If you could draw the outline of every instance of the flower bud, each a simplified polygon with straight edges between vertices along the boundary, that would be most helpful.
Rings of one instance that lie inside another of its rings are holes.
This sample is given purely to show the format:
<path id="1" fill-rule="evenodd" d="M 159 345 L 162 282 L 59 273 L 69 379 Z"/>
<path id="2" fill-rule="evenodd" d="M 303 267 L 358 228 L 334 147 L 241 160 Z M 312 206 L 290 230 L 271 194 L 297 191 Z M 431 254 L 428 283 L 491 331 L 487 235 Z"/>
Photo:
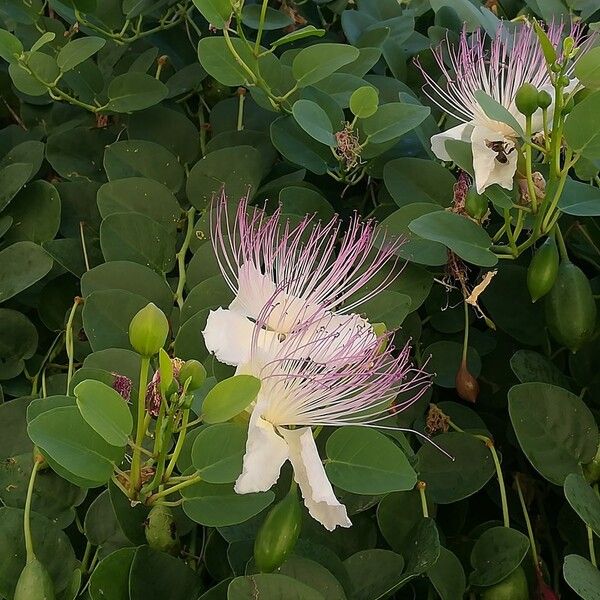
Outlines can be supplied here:
<path id="1" fill-rule="evenodd" d="M 517 91 L 515 98 L 515 103 L 518 110 L 526 116 L 531 116 L 538 109 L 538 91 L 536 87 L 529 83 L 523 83 Z"/>
<path id="2" fill-rule="evenodd" d="M 538 106 L 543 109 L 548 109 L 552 103 L 552 97 L 548 91 L 544 90 L 540 90 L 538 93 L 537 100 Z"/>
<path id="3" fill-rule="evenodd" d="M 129 327 L 129 337 L 132 347 L 140 354 L 145 357 L 150 357 L 157 353 L 164 346 L 169 330 L 169 325 L 166 316 L 154 303 L 150 303 L 134 316 Z"/>
<path id="4" fill-rule="evenodd" d="M 564 75 L 563 75 L 559 78 L 559 82 L 558 82 L 561 86 L 566 88 L 570 83 L 570 79 L 568 76 Z"/>
<path id="5" fill-rule="evenodd" d="M 568 58 L 572 58 L 576 55 L 577 51 L 574 38 L 569 36 L 564 39 L 563 44 L 563 55 Z"/>
<path id="6" fill-rule="evenodd" d="M 477 193 L 474 187 L 470 187 L 465 198 L 465 209 L 468 215 L 479 222 L 483 220 L 488 211 L 488 202 L 487 198 Z"/>
<path id="7" fill-rule="evenodd" d="M 187 389 L 190 391 L 200 388 L 204 383 L 207 375 L 206 370 L 202 364 L 196 360 L 191 359 L 185 362 L 181 368 L 179 375 L 179 380 L 183 385 L 190 377 L 191 379 Z"/>

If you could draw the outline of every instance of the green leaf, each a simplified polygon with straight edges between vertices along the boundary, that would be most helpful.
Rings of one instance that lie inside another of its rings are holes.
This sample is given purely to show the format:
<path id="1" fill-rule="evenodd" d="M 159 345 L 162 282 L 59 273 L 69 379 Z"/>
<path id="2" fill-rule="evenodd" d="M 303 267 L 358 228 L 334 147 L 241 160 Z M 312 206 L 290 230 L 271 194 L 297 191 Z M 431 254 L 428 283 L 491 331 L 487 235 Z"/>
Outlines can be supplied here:
<path id="1" fill-rule="evenodd" d="M 24 367 L 24 359 L 30 359 L 34 354 L 38 345 L 38 332 L 34 325 L 24 314 L 12 309 L 0 308 L 0 380 L 10 379 L 20 374 Z"/>
<path id="2" fill-rule="evenodd" d="M 575 64 L 575 75 L 581 84 L 590 89 L 596 89 L 600 88 L 600 47 L 590 49 L 584 53 Z"/>
<path id="3" fill-rule="evenodd" d="M 263 31 L 270 31 L 284 28 L 294 24 L 294 22 L 290 16 L 280 10 L 267 6 L 265 16 L 262 25 Z M 262 7 L 257 4 L 246 4 L 242 10 L 242 22 L 247 26 L 253 29 L 259 29 L 261 19 L 260 19 Z"/>
<path id="4" fill-rule="evenodd" d="M 470 583 L 475 586 L 488 587 L 498 583 L 510 575 L 522 562 L 530 548 L 529 539 L 519 531 L 506 527 L 498 526 L 486 530 L 479 538 L 475 544 L 471 553 L 471 564 L 474 570 L 470 577 Z"/>
<path id="5" fill-rule="evenodd" d="M 203 420 L 207 423 L 218 423 L 227 421 L 237 415 L 248 407 L 255 399 L 260 390 L 261 384 L 260 380 L 250 375 L 237 375 L 220 382 L 211 389 L 204 400 L 202 407 L 202 412 Z"/>
<path id="6" fill-rule="evenodd" d="M 209 527 L 223 527 L 242 523 L 261 512 L 274 501 L 275 496 L 272 491 L 246 494 L 236 494 L 231 484 L 218 485 L 205 482 L 201 482 L 181 490 L 184 497 L 183 510 L 189 518 L 196 522 Z"/>
<path id="7" fill-rule="evenodd" d="M 563 572 L 565 580 L 572 589 L 584 600 L 600 600 L 600 572 L 596 566 L 583 557 L 573 554 L 564 557 Z"/>
<path id="8" fill-rule="evenodd" d="M 398 206 L 403 206 L 418 202 L 438 204 L 443 207 L 449 206 L 453 196 L 453 190 L 456 180 L 448 169 L 433 161 L 410 157 L 404 157 L 386 162 L 383 171 L 383 177 L 386 188 Z"/>
<path id="9" fill-rule="evenodd" d="M 600 216 L 600 190 L 594 186 L 567 178 L 558 206 L 563 213 L 575 216 Z"/>
<path id="10" fill-rule="evenodd" d="M 510 363 L 511 369 L 518 379 L 520 383 L 536 382 L 547 383 L 564 388 L 569 389 L 570 385 L 569 378 L 547 357 L 532 350 L 522 349 L 515 352 L 510 359 Z"/>
<path id="11" fill-rule="evenodd" d="M 125 140 L 113 143 L 106 147 L 103 162 L 109 181 L 133 177 L 141 177 L 151 179 L 163 184 L 174 193 L 178 192 L 183 182 L 184 177 L 183 170 L 176 157 L 161 145 L 152 142 L 141 140 Z"/>
<path id="12" fill-rule="evenodd" d="M 501 104 L 482 90 L 477 90 L 473 95 L 486 115 L 490 119 L 504 123 L 510 127 L 522 138 L 526 137 L 524 132 L 520 124 L 511 112 Z"/>
<path id="13" fill-rule="evenodd" d="M 32 46 L 30 52 L 34 52 L 38 50 L 48 43 L 54 40 L 57 35 L 53 32 L 48 31 L 41 35 L 41 36 Z"/>
<path id="14" fill-rule="evenodd" d="M 231 16 L 232 10 L 231 0 L 193 0 L 194 4 L 199 11 L 209 24 L 218 29 L 223 29 L 225 25 L 229 20 Z"/>
<path id="15" fill-rule="evenodd" d="M 47 54 L 40 52 L 31 52 L 27 58 L 27 63 L 28 71 L 19 64 L 14 62 L 9 65 L 9 73 L 16 88 L 23 93 L 32 96 L 39 96 L 44 95 L 48 92 L 48 88 L 44 83 L 50 84 L 56 80 L 60 73 L 55 59 Z"/>
<path id="16" fill-rule="evenodd" d="M 259 150 L 250 146 L 237 146 L 215 150 L 208 153 L 206 157 L 196 163 L 189 173 L 186 188 L 186 194 L 191 204 L 200 210 L 204 210 L 211 202 L 214 196 L 224 187 L 228 196 L 237 200 L 249 193 L 251 199 L 257 191 L 264 172 L 261 154 Z"/>
<path id="17" fill-rule="evenodd" d="M 331 147 L 336 147 L 337 143 L 333 133 L 333 127 L 325 111 L 317 104 L 309 100 L 302 99 L 295 102 L 292 108 L 292 113 L 297 122 L 303 130 L 316 140 Z"/>
<path id="18" fill-rule="evenodd" d="M 137 549 L 135 548 L 121 548 L 110 554 L 101 560 L 93 571 L 89 581 L 89 594 L 93 600 L 119 600 L 129 597 L 129 579 L 132 562 Z"/>
<path id="19" fill-rule="evenodd" d="M 0 251 L 0 303 L 5 301 L 31 286 L 47 274 L 53 266 L 52 258 L 38 245 L 29 241 L 19 241 Z"/>
<path id="20" fill-rule="evenodd" d="M 441 600 L 454 600 L 463 598 L 466 590 L 466 577 L 461 562 L 454 553 L 444 547 L 440 547 L 440 554 L 436 563 L 426 571 L 427 575 L 433 585 Z"/>
<path id="21" fill-rule="evenodd" d="M 302 49 L 295 57 L 292 63 L 292 73 L 299 87 L 305 87 L 311 85 L 320 81 L 333 73 L 343 66 L 357 59 L 360 55 L 359 50 L 351 46 L 342 44 L 325 43 L 323 44 L 318 44 Z"/>
<path id="22" fill-rule="evenodd" d="M 369 143 L 376 144 L 384 143 L 400 137 L 413 129 L 423 122 L 430 113 L 430 108 L 419 105 L 396 102 L 381 105 L 375 113 L 362 121 L 362 126 L 368 138 Z"/>
<path id="23" fill-rule="evenodd" d="M 492 243 L 491 239 L 485 230 L 466 217 L 447 211 L 436 211 L 422 216 L 410 223 L 409 228 L 420 237 L 441 243 L 465 260 L 479 266 L 490 267 L 495 265 L 498 259 L 490 250 Z"/>
<path id="24" fill-rule="evenodd" d="M 46 568 L 53 582 L 54 590 L 58 597 L 68 586 L 77 563 L 72 546 L 66 534 L 52 521 L 42 515 L 32 511 L 30 515 L 32 539 L 36 556 Z M 0 595 L 5 598 L 13 598 L 15 587 L 20 574 L 26 563 L 26 551 L 23 530 L 23 523 L 24 511 L 16 508 L 0 507 L 0 554 L 3 558 L 0 564 Z"/>
<path id="25" fill-rule="evenodd" d="M 87 424 L 107 442 L 113 446 L 124 447 L 133 427 L 133 418 L 126 402 L 117 391 L 101 382 L 90 379 L 79 383 L 74 390 L 80 412 Z"/>
<path id="26" fill-rule="evenodd" d="M 114 466 L 123 459 L 124 449 L 110 445 L 90 427 L 82 417 L 77 406 L 65 406 L 52 409 L 42 413 L 31 421 L 28 426 L 28 432 L 33 442 L 41 448 L 45 455 L 55 463 L 51 465 L 62 476 L 76 485 L 84 487 L 96 487 L 105 483 L 110 479 Z"/>
<path id="27" fill-rule="evenodd" d="M 57 57 L 57 64 L 62 73 L 69 71 L 92 56 L 105 46 L 106 40 L 102 38 L 93 36 L 87 36 L 69 41 L 66 45 L 62 47 Z"/>
<path id="28" fill-rule="evenodd" d="M 270 600 L 326 600 L 324 596 L 316 590 L 303 583 L 285 575 L 260 573 L 255 575 L 237 577 L 228 585 L 227 600 L 251 600 L 263 597 Z"/>
<path id="29" fill-rule="evenodd" d="M 362 86 L 353 92 L 350 98 L 350 102 L 349 106 L 352 113 L 357 117 L 363 119 L 371 116 L 377 111 L 379 100 L 379 94 L 377 90 L 370 86 Z"/>
<path id="30" fill-rule="evenodd" d="M 420 216 L 442 210 L 438 204 L 416 202 L 407 205 L 394 212 L 381 222 L 381 229 L 387 232 L 396 239 L 400 238 L 405 240 L 397 251 L 398 255 L 412 262 L 426 265 L 435 266 L 446 264 L 447 260 L 447 250 L 442 244 L 419 237 L 408 226 Z"/>
<path id="31" fill-rule="evenodd" d="M 221 423 L 204 428 L 195 439 L 191 452 L 193 466 L 199 473 L 205 482 L 218 484 L 234 482 L 242 471 L 242 460 L 245 450 L 247 434 L 247 430 L 244 426 L 233 423 Z"/>
<path id="32" fill-rule="evenodd" d="M 166 273 L 171 270 L 175 262 L 175 252 L 176 238 L 174 233 L 144 214 L 133 213 L 112 213 L 103 220 L 100 230 L 100 242 L 103 254 L 107 261 L 119 260 L 137 262 L 153 269 L 158 273 Z"/>
<path id="33" fill-rule="evenodd" d="M 568 474 L 579 471 L 580 465 L 590 462 L 594 456 L 598 445 L 598 429 L 593 416 L 586 404 L 577 396 L 567 390 L 544 383 L 524 383 L 512 387 L 508 394 L 508 402 L 510 418 L 521 448 L 531 463 L 547 480 L 562 486 Z"/>
<path id="34" fill-rule="evenodd" d="M 116 112 L 122 112 L 126 113 L 145 109 L 159 103 L 162 100 L 168 96 L 168 89 L 162 82 L 151 76 L 144 73 L 134 72 L 129 72 L 117 76 L 112 79 L 108 87 L 108 95 L 109 101 L 107 109 Z"/>
<path id="35" fill-rule="evenodd" d="M 575 151 L 590 159 L 596 159 L 600 158 L 600 125 L 599 121 L 600 109 L 600 91 L 596 91 L 582 100 L 581 102 L 577 103 L 567 118 L 564 127 L 564 133 L 565 139 L 569 147 Z"/>
<path id="36" fill-rule="evenodd" d="M 586 524 L 593 530 L 596 535 L 600 536 L 600 499 L 596 493 L 580 473 L 571 473 L 566 478 L 564 484 L 564 493 L 567 500 L 573 509 Z"/>
<path id="37" fill-rule="evenodd" d="M 360 308 L 361 314 L 365 315 L 371 323 L 384 323 L 388 331 L 399 329 L 407 315 L 414 310 L 410 296 L 390 289 L 384 289 L 366 302 L 362 303 Z"/>
<path id="38" fill-rule="evenodd" d="M 84 298 L 95 292 L 102 290 L 124 290 L 146 298 L 148 302 L 154 302 L 166 315 L 171 312 L 173 305 L 173 292 L 163 278 L 153 270 L 138 263 L 126 261 L 111 261 L 99 265 L 85 272 L 81 279 L 81 293 Z"/>
<path id="39" fill-rule="evenodd" d="M 425 443 L 417 453 L 419 478 L 427 483 L 427 494 L 431 501 L 442 504 L 448 504 L 459 501 L 476 493 L 493 477 L 495 470 L 491 454 L 483 442 L 469 433 L 455 432 L 448 432 L 435 436 L 435 442 L 453 458 L 447 456 L 431 444 Z"/>
<path id="40" fill-rule="evenodd" d="M 550 66 L 556 61 L 557 57 L 557 53 L 555 48 L 543 27 L 534 18 L 533 22 L 534 28 L 539 40 L 547 65 Z"/>
<path id="41" fill-rule="evenodd" d="M 455 388 L 455 380 L 462 361 L 462 354 L 463 344 L 458 342 L 447 340 L 441 340 L 431 344 L 424 349 L 423 355 L 429 358 L 428 368 L 435 374 L 434 381 L 435 385 L 446 388 Z M 478 377 L 481 371 L 481 359 L 477 350 L 469 345 L 468 351 L 467 364 L 469 371 L 474 377 Z"/>
<path id="42" fill-rule="evenodd" d="M 345 560 L 344 564 L 350 576 L 353 590 L 352 599 L 357 600 L 375 600 L 390 597 L 390 592 L 396 589 L 399 583 L 403 580 L 404 560 L 402 556 L 389 550 L 381 549 L 367 549 L 356 553 Z"/>
<path id="43" fill-rule="evenodd" d="M 32 163 L 27 162 L 11 163 L 0 170 L 0 211 L 2 211 L 12 200 L 28 181 L 31 175 L 34 167 Z"/>
<path id="44" fill-rule="evenodd" d="M 336 430 L 327 440 L 326 448 L 328 459 L 326 466 L 327 475 L 333 484 L 347 491 L 357 494 L 375 495 L 412 489 L 417 481 L 416 475 L 404 453 L 386 436 L 372 429 L 357 427 L 344 427 Z"/>
<path id="45" fill-rule="evenodd" d="M 20 40 L 12 34 L 4 29 L 0 29 L 0 57 L 9 63 L 16 62 L 17 57 L 23 53 L 23 46 Z"/>
<path id="46" fill-rule="evenodd" d="M 318 29 L 312 25 L 308 25 L 308 26 L 298 29 L 279 38 L 270 44 L 272 48 L 276 48 L 282 45 L 291 43 L 309 37 L 322 37 L 325 33 L 325 29 Z"/>

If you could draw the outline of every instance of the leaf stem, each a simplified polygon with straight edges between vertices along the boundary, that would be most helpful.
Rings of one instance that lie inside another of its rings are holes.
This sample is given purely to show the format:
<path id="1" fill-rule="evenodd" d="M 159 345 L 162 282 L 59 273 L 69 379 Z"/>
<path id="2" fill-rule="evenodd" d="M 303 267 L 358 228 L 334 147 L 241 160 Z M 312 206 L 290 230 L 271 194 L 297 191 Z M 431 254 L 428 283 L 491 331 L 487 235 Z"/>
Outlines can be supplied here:
<path id="1" fill-rule="evenodd" d="M 426 495 L 426 482 L 422 481 L 418 481 L 416 485 L 420 495 L 421 504 L 422 512 L 424 519 L 429 517 Z"/>
<path id="2" fill-rule="evenodd" d="M 181 311 L 184 303 L 183 293 L 186 281 L 185 258 L 187 251 L 189 247 L 194 227 L 195 208 L 191 207 L 186 213 L 187 223 L 186 234 L 183 243 L 176 256 L 178 264 L 179 278 L 178 284 L 175 296 L 178 305 Z"/>
<path id="3" fill-rule="evenodd" d="M 164 497 L 201 481 L 202 479 L 200 475 L 196 475 L 190 479 L 177 484 L 167 489 L 162 490 L 152 495 L 149 499 L 149 504 L 153 503 L 160 498 Z"/>
<path id="4" fill-rule="evenodd" d="M 540 568 L 540 563 L 535 540 L 531 523 L 519 481 L 519 477 L 518 473 L 515 477 L 515 481 L 516 487 L 524 518 L 525 521 L 531 548 L 532 556 L 536 570 Z"/>

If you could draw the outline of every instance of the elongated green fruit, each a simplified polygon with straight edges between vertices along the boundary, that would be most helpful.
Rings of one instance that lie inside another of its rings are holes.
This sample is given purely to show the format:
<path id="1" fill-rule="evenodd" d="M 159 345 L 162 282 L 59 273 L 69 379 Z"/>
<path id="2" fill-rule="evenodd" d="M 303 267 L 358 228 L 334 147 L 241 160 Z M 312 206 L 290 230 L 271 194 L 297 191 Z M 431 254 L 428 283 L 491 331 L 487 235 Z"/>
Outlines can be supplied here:
<path id="1" fill-rule="evenodd" d="M 262 572 L 271 572 L 280 566 L 295 546 L 300 533 L 302 517 L 302 511 L 295 485 L 286 496 L 270 510 L 259 530 L 254 545 L 254 557 L 257 568 Z"/>
<path id="2" fill-rule="evenodd" d="M 564 261 L 559 267 L 556 282 L 547 296 L 545 306 L 546 320 L 550 333 L 557 342 L 568 347 L 573 352 L 579 350 L 583 344 L 590 339 L 594 331 L 597 311 L 590 284 L 588 279 L 581 269 L 569 261 Z"/>
<path id="3" fill-rule="evenodd" d="M 167 506 L 160 504 L 155 504 L 151 510 L 146 521 L 145 534 L 148 545 L 153 549 L 172 554 L 177 554 L 180 547 L 179 539 L 176 526 L 171 509 Z"/>
<path id="4" fill-rule="evenodd" d="M 55 600 L 55 594 L 52 580 L 48 572 L 42 563 L 36 558 L 32 558 L 25 566 L 18 579 L 14 595 L 14 600 Z"/>
<path id="5" fill-rule="evenodd" d="M 536 301 L 550 292 L 556 280 L 559 267 L 559 253 L 554 237 L 548 237 L 534 255 L 530 263 L 527 274 L 527 286 L 533 303 Z"/>

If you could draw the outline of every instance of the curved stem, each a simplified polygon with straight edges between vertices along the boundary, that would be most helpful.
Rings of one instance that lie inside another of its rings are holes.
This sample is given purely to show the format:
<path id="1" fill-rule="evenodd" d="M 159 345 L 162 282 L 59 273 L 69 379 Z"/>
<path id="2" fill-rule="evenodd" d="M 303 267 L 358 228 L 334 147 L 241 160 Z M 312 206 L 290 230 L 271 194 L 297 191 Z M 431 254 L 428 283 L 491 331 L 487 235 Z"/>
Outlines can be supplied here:
<path id="1" fill-rule="evenodd" d="M 537 199 L 536 190 L 532 175 L 532 147 L 530 142 L 525 142 L 526 168 L 526 175 L 528 191 L 533 212 L 537 212 Z M 532 128 L 532 116 L 526 116 L 525 131 L 527 140 L 531 140 Z"/>
<path id="2" fill-rule="evenodd" d="M 538 555 L 535 540 L 531 523 L 525 502 L 521 488 L 518 474 L 516 475 L 515 480 L 517 491 L 519 499 L 521 505 L 530 543 L 531 548 L 532 556 L 536 569 L 539 569 L 540 565 L 540 561 Z"/>
<path id="3" fill-rule="evenodd" d="M 27 563 L 29 563 L 35 559 L 31 529 L 30 517 L 33 491 L 37 473 L 42 462 L 36 459 L 33 465 L 30 477 L 24 510 L 24 519 L 23 523 Z"/>
<path id="4" fill-rule="evenodd" d="M 172 455 L 163 477 L 165 479 L 169 479 L 175 467 L 183 446 L 187 432 L 187 426 L 189 418 L 189 409 L 183 410 L 182 422 L 178 438 Z"/>
<path id="5" fill-rule="evenodd" d="M 149 504 L 153 503 L 160 498 L 164 497 L 201 481 L 202 479 L 200 475 L 197 475 L 189 479 L 173 486 L 167 489 L 162 490 L 151 496 L 149 500 Z"/>
<path id="6" fill-rule="evenodd" d="M 66 326 L 65 337 L 65 343 L 68 360 L 68 369 L 66 387 L 68 394 L 74 370 L 74 350 L 73 327 L 74 320 L 77 308 L 83 299 L 76 295 Z"/>
<path id="7" fill-rule="evenodd" d="M 185 256 L 189 247 L 194 227 L 195 208 L 193 207 L 186 212 L 187 222 L 186 234 L 180 250 L 177 253 L 178 268 L 179 274 L 179 279 L 175 297 L 180 310 L 183 306 L 184 301 L 183 294 L 186 281 Z"/>
<path id="8" fill-rule="evenodd" d="M 266 14 L 268 4 L 268 0 L 262 0 L 262 4 L 261 9 L 259 20 L 259 26 L 256 38 L 254 50 L 255 55 L 258 55 L 260 48 L 260 44 L 263 32 Z"/>

